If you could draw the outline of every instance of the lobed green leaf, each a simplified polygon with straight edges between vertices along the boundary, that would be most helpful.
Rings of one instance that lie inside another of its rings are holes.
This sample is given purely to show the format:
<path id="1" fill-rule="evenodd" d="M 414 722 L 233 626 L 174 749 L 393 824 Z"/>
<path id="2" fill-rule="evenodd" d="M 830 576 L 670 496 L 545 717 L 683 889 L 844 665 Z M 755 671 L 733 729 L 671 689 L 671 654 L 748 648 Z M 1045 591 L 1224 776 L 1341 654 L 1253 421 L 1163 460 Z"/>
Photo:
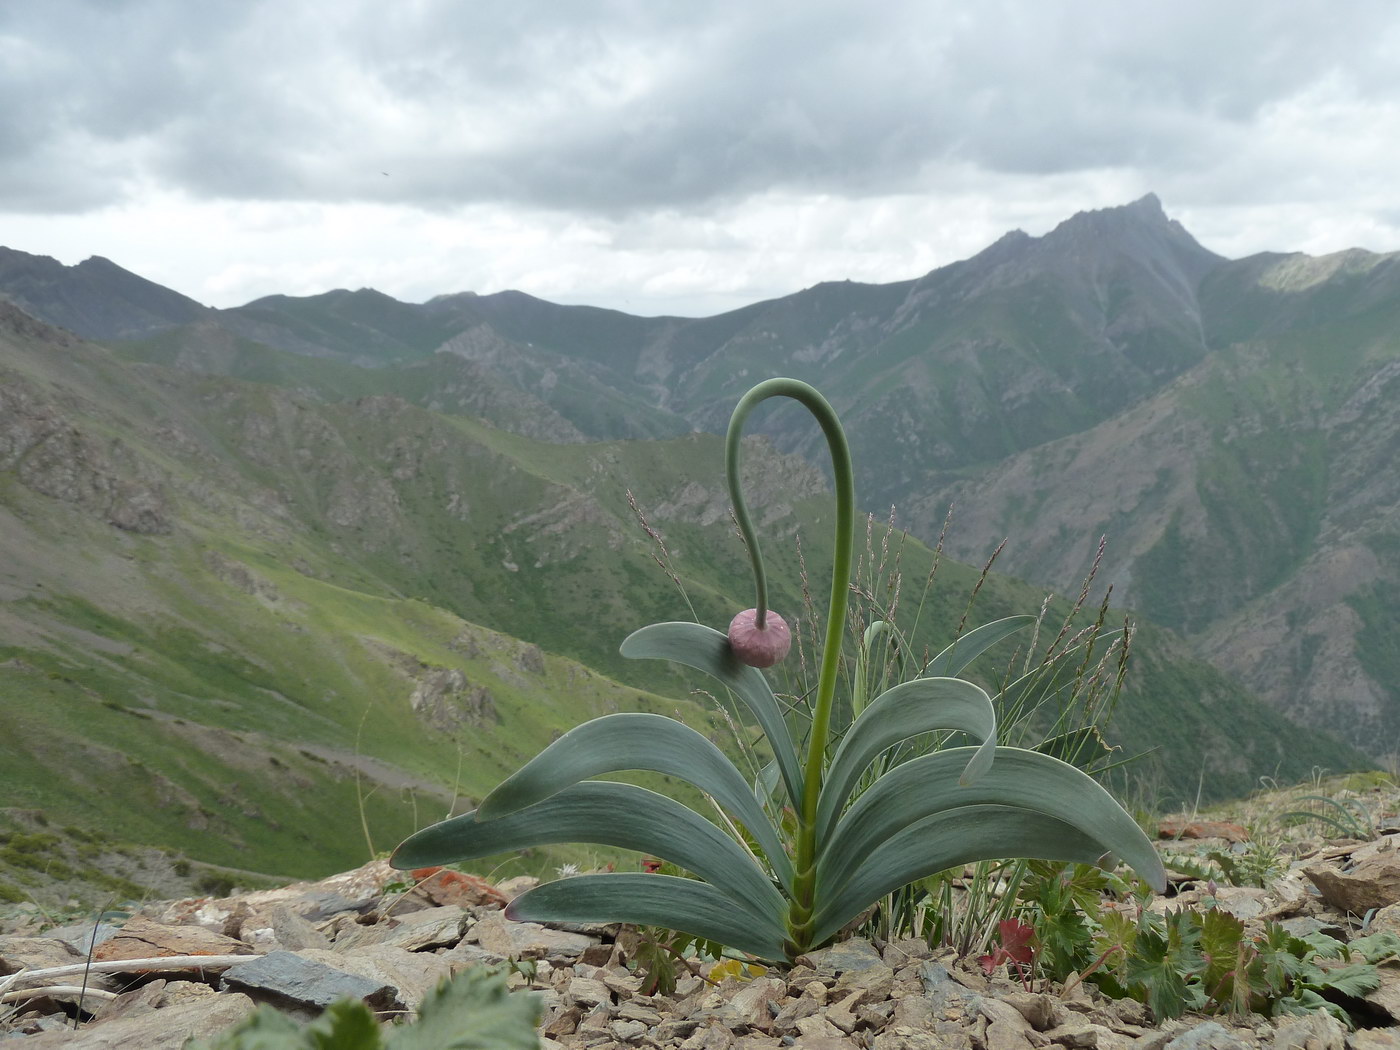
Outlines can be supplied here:
<path id="1" fill-rule="evenodd" d="M 1382 982 L 1381 974 L 1374 965 L 1366 963 L 1358 963 L 1341 968 L 1320 971 L 1319 989 L 1329 989 L 1354 998 L 1362 998 L 1379 988 Z"/>
<path id="2" fill-rule="evenodd" d="M 441 984 L 423 999 L 417 1023 L 390 1028 L 386 1050 L 535 1050 L 539 1045 L 538 1027 L 542 1007 L 537 996 L 514 994 L 509 990 L 505 974 L 482 967 L 474 967 Z M 338 1049 L 342 1044 L 332 1043 Z"/>

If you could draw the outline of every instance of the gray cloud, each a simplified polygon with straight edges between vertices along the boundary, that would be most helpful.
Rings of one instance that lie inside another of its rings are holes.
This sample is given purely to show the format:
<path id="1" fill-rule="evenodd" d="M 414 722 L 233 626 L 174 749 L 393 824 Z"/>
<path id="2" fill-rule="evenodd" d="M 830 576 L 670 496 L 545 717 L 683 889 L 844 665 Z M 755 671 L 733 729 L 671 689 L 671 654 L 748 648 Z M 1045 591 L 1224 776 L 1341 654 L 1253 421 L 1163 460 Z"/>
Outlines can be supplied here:
<path id="1" fill-rule="evenodd" d="M 1271 158 L 1265 133 L 1271 112 L 1328 82 L 1358 109 L 1395 100 L 1398 11 L 1386 3 L 1269 5 L 1061 3 L 715 3 L 382 3 L 312 0 L 275 3 L 50 2 L 0 7 L 0 210 L 75 212 L 124 199 L 152 185 L 203 197 L 260 200 L 387 201 L 438 209 L 489 201 L 617 216 L 635 210 L 702 207 L 776 189 L 854 197 L 918 191 L 941 165 L 958 164 L 997 173 L 1041 175 L 1126 167 L 1157 187 L 1208 170 L 1245 173 L 1222 183 L 1240 195 Z M 1273 171 L 1274 184 L 1305 181 L 1307 172 Z"/>

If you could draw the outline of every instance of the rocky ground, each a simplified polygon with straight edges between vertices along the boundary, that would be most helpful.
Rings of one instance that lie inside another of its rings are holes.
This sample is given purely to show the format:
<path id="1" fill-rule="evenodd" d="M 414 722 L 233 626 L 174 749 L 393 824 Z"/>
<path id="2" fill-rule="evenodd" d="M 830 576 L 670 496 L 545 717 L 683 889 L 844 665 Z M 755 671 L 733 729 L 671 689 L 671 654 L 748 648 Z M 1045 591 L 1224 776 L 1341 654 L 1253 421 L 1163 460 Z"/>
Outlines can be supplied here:
<path id="1" fill-rule="evenodd" d="M 1354 1032 L 1324 1012 L 1270 1020 L 1256 1015 L 1186 1017 L 1155 1025 L 1142 1003 L 1101 998 L 1095 988 L 1014 979 L 911 939 L 886 943 L 857 938 L 803 957 L 789 970 L 682 974 L 671 994 L 646 994 L 625 931 L 615 926 L 543 926 L 506 920 L 501 906 L 531 880 L 495 884 L 450 871 L 424 872 L 406 889 L 403 874 L 377 861 L 326 880 L 217 898 L 197 897 L 146 905 L 121 922 L 52 927 L 32 910 L 11 909 L 0 929 L 0 1037 L 25 1050 L 54 1047 L 177 1050 L 191 1038 L 209 1038 L 267 1002 L 296 1018 L 311 1018 L 336 998 L 362 998 L 385 1020 L 413 1012 L 440 980 L 482 963 L 512 965 L 511 985 L 541 1001 L 543 1050 L 758 1050 L 792 1046 L 817 1050 L 1361 1050 L 1400 1046 L 1400 960 L 1381 963 L 1381 987 L 1350 1006 Z M 1253 926 L 1276 921 L 1300 936 L 1321 930 L 1341 939 L 1400 928 L 1400 792 L 1390 780 L 1353 786 L 1310 791 L 1276 792 L 1222 814 L 1194 815 L 1161 823 L 1163 853 L 1176 874 L 1172 895 L 1153 904 L 1164 909 L 1211 900 Z M 1222 859 L 1240 876 L 1259 875 L 1260 886 L 1212 885 L 1199 874 Z M 1302 808 L 1323 815 L 1310 821 L 1283 817 Z"/>

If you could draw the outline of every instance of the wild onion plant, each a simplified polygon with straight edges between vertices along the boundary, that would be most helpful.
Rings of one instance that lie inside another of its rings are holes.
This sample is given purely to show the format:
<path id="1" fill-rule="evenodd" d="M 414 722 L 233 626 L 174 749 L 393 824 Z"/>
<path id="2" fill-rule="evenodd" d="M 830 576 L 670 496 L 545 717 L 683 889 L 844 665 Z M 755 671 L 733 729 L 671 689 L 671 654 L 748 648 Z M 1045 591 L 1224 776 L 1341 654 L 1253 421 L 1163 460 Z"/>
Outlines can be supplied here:
<path id="1" fill-rule="evenodd" d="M 854 483 L 847 441 L 833 409 L 816 389 L 793 379 L 773 379 L 756 385 L 737 403 L 726 436 L 726 470 L 735 516 L 751 556 L 757 598 L 755 607 L 736 616 L 729 633 L 686 622 L 653 624 L 634 633 L 621 646 L 626 658 L 669 660 L 703 671 L 721 683 L 760 726 L 773 753 L 773 776 L 753 785 L 711 741 L 678 721 L 653 714 L 621 713 L 597 718 L 563 735 L 490 793 L 475 811 L 423 829 L 400 845 L 391 862 L 404 869 L 465 860 L 548 843 L 585 842 L 651 853 L 695 875 L 694 879 L 638 872 L 584 875 L 542 885 L 514 899 L 507 914 L 521 920 L 616 921 L 659 926 L 717 942 L 766 960 L 788 959 L 828 942 L 878 900 L 900 887 L 958 865 L 994 858 L 1019 857 L 1096 863 L 1115 853 L 1158 889 L 1165 885 L 1165 872 L 1151 844 L 1129 815 L 1095 781 L 1072 765 L 1040 752 L 997 745 L 995 707 L 981 687 L 955 677 L 974 658 L 1033 617 L 1011 618 L 970 631 L 914 676 L 871 696 L 852 697 L 852 720 L 838 735 L 833 722 L 854 547 Z M 746 418 L 758 403 L 782 395 L 805 406 L 823 429 L 832 458 L 836 501 L 834 570 L 816 691 L 804 752 L 795 742 L 782 708 L 760 670 L 786 653 L 787 627 L 769 608 L 762 552 L 739 486 L 740 439 Z M 731 834 L 679 802 L 637 786 L 588 779 L 626 770 L 647 770 L 681 778 L 712 798 L 730 823 Z M 980 744 L 944 748 L 894 764 L 876 761 L 900 744 L 927 733 L 963 733 Z M 768 806 L 790 806 L 795 819 L 774 821 Z"/>
<path id="2" fill-rule="evenodd" d="M 996 679 L 992 703 L 998 715 L 998 741 L 1052 755 L 1097 776 L 1126 763 L 1104 740 L 1100 730 L 1111 720 L 1123 685 L 1133 631 L 1130 622 L 1115 630 L 1107 624 L 1111 586 L 1087 626 L 1080 623 L 1104 552 L 1103 540 L 1078 595 L 1056 628 L 1048 620 L 1052 597 L 1045 598 L 1037 617 L 1010 617 L 1000 624 L 1030 626 L 1030 641 L 1020 643 Z M 963 956 L 992 952 L 1004 923 L 1017 923 L 1034 915 L 1032 863 L 1024 859 L 1002 859 L 957 866 L 899 889 L 876 907 L 862 931 L 884 938 L 914 936 L 954 948 Z M 872 695 L 909 672 L 907 634 L 894 626 L 901 588 L 898 560 L 886 576 L 886 553 L 893 528 L 893 513 L 876 562 L 872 520 L 867 523 L 865 562 L 880 569 L 863 577 L 859 566 L 853 591 L 870 609 L 864 616 L 860 603 L 853 605 L 852 628 L 857 638 L 855 694 Z M 880 757 L 863 779 L 875 779 L 893 765 L 948 744 L 945 737 L 907 742 Z M 962 644 L 963 626 L 1004 544 L 986 562 L 967 602 L 954 645 Z M 918 600 L 912 628 L 916 630 L 943 544 L 941 536 L 930 575 Z M 925 653 L 916 674 L 934 664 Z M 868 668 L 879 672 L 866 683 L 860 673 Z"/>

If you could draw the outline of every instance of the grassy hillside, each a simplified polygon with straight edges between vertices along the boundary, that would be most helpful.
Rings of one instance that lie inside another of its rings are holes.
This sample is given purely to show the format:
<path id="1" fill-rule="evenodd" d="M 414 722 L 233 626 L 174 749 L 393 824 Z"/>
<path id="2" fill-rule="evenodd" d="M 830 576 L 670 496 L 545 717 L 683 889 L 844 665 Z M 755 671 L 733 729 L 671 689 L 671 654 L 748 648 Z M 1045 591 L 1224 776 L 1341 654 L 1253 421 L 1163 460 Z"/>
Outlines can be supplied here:
<path id="1" fill-rule="evenodd" d="M 0 251 L 0 295 L 85 335 L 115 340 L 125 358 L 207 377 L 202 385 L 162 370 L 127 374 L 168 388 L 137 395 L 141 421 L 170 415 L 165 398 L 188 398 L 172 431 L 219 476 L 192 500 L 258 525 L 335 583 L 417 597 L 627 675 L 601 637 L 665 606 L 645 558 L 583 557 L 585 549 L 621 553 L 637 532 L 622 508 L 628 486 L 650 507 L 682 510 L 664 523 L 693 558 L 702 612 L 721 616 L 743 566 L 717 538 L 724 507 L 664 479 L 707 466 L 674 443 L 660 472 L 628 474 L 634 451 L 589 442 L 681 438 L 693 428 L 721 432 L 737 397 L 756 379 L 789 374 L 815 383 L 842 413 L 861 472 L 861 499 L 881 512 L 893 502 L 913 534 L 932 542 L 951 502 L 959 507 L 947 551 L 970 561 L 1007 536 L 1003 570 L 1072 591 L 1099 535 L 1111 540 L 1104 571 L 1121 601 L 1192 639 L 1194 650 L 1288 715 L 1320 728 L 1336 728 L 1382 762 L 1400 755 L 1400 691 L 1384 639 L 1395 633 L 1400 487 L 1393 465 L 1400 440 L 1400 256 L 1350 250 L 1323 257 L 1271 254 L 1227 261 L 1204 248 L 1149 195 L 1127 206 L 1077 214 L 1039 238 L 1014 230 L 973 257 L 894 285 L 830 282 L 708 319 L 652 318 L 544 302 L 520 292 L 442 295 L 424 304 L 403 304 L 370 289 L 265 299 L 234 310 L 209 311 L 99 259 L 77 266 Z M 764 408 L 751 422 L 779 448 L 822 463 L 821 437 L 797 408 Z M 109 429 L 108 459 L 136 471 L 120 422 Z M 115 508 L 127 526 L 162 512 L 145 497 Z M 189 464 L 145 461 L 156 476 L 188 476 Z M 165 436 L 153 436 L 152 456 L 175 456 Z M 542 454 L 500 432 L 549 443 Z M 794 502 L 788 535 L 808 513 Z"/>
<path id="2" fill-rule="evenodd" d="M 336 401 L 277 386 L 134 364 L 13 313 L 0 336 L 0 675 L 0 795 L 7 807 L 43 811 L 52 823 L 95 826 L 129 841 L 174 847 L 201 861 L 286 875 L 313 875 L 356 863 L 418 825 L 468 803 L 562 730 L 607 710 L 673 711 L 723 742 L 734 738 L 710 700 L 668 667 L 624 662 L 615 649 L 626 633 L 650 621 L 692 617 L 719 626 L 750 600 L 746 557 L 730 526 L 718 438 L 696 435 L 664 441 L 552 445 L 383 395 Z M 1295 777 L 1316 763 L 1341 768 L 1357 757 L 1323 738 L 1291 729 L 1161 635 L 1143 632 L 1139 666 L 1115 724 L 1116 739 L 1132 751 L 1159 749 L 1139 767 L 1158 800 L 1244 791 L 1259 772 Z M 746 485 L 769 550 L 776 602 L 806 631 L 798 537 L 812 595 L 828 590 L 830 507 L 818 474 L 756 442 Z M 915 629 L 911 620 L 935 558 L 926 547 L 894 540 L 885 564 L 902 578 L 903 616 L 916 652 L 945 645 L 965 613 L 976 570 L 943 561 Z M 995 575 L 982 588 L 967 625 L 1041 607 L 1042 592 Z M 629 492 L 666 542 L 665 569 L 629 502 Z M 1015 649 L 1010 642 L 976 672 L 993 685 Z M 778 681 L 794 697 L 803 693 L 801 659 Z M 586 850 L 525 857 L 536 869 Z M 866 568 L 886 544 L 874 528 Z"/>

